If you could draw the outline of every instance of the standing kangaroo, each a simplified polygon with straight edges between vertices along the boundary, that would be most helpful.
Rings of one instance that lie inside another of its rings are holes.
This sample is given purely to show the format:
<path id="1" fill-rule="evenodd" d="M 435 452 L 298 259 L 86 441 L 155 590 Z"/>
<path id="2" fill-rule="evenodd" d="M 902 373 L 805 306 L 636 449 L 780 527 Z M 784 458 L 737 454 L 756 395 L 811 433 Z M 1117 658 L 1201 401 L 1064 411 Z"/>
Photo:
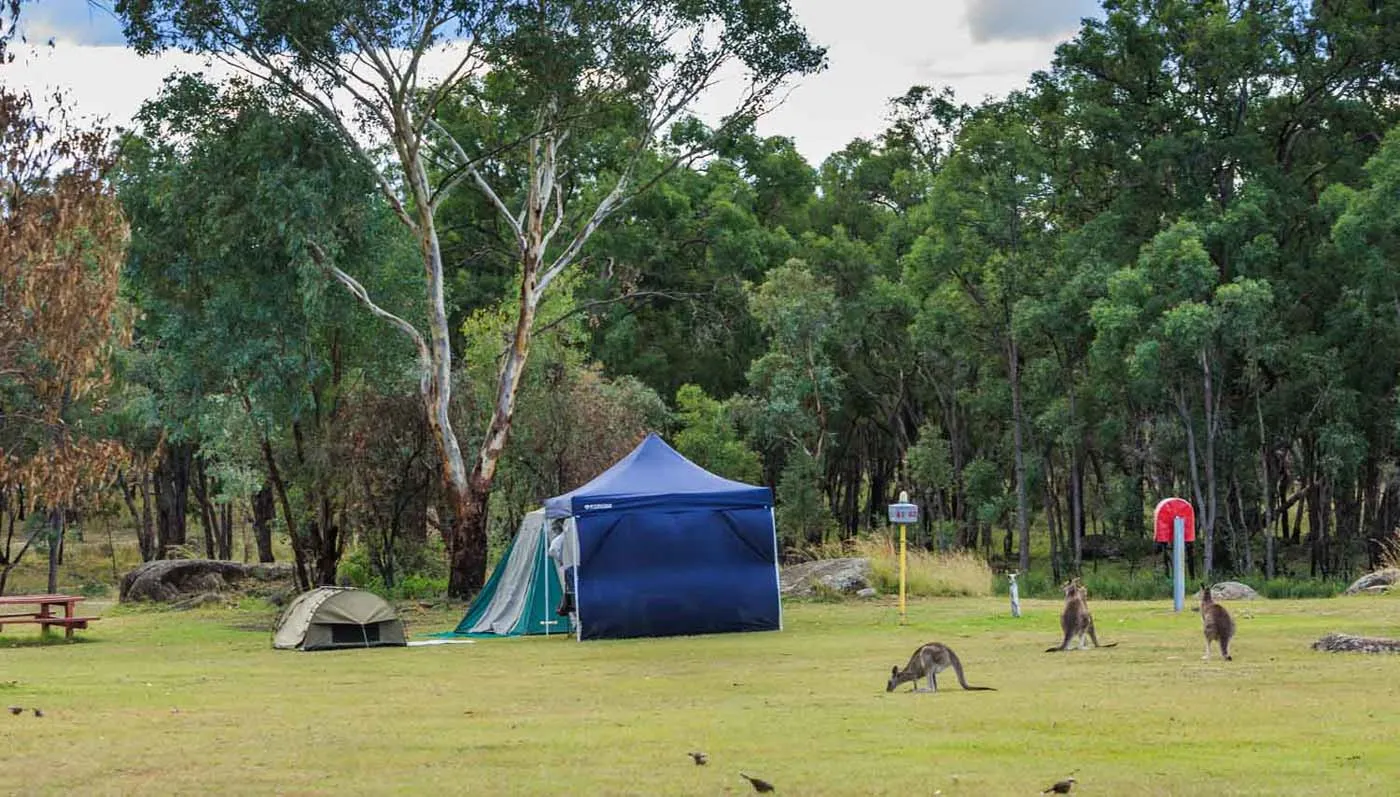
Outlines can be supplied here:
<path id="1" fill-rule="evenodd" d="M 1061 616 L 1061 625 L 1063 633 L 1063 639 L 1060 646 L 1048 648 L 1045 652 L 1055 652 L 1068 650 L 1072 640 L 1077 637 L 1079 649 L 1086 649 L 1085 637 L 1092 641 L 1095 647 L 1114 647 L 1117 643 L 1101 644 L 1097 641 L 1092 616 L 1086 604 L 1087 591 L 1077 577 L 1064 584 L 1065 603 Z"/>
<path id="2" fill-rule="evenodd" d="M 912 692 L 937 692 L 936 674 L 951 667 L 963 689 L 974 691 L 997 691 L 990 687 L 971 686 L 967 683 L 961 663 L 954 651 L 941 643 L 933 642 L 921 646 L 914 652 L 905 668 L 901 671 L 897 665 L 892 668 L 892 673 L 887 685 L 887 692 L 893 692 L 901 683 L 914 682 L 915 686 Z M 924 676 L 928 677 L 929 689 L 920 689 L 917 685 L 918 680 Z"/>
<path id="3" fill-rule="evenodd" d="M 1203 660 L 1209 660 L 1211 641 L 1217 642 L 1222 656 L 1227 662 L 1232 660 L 1229 649 L 1235 630 L 1235 625 L 1233 619 L 1225 607 L 1215 602 L 1210 586 L 1203 584 L 1200 609 L 1205 639 L 1205 650 Z"/>

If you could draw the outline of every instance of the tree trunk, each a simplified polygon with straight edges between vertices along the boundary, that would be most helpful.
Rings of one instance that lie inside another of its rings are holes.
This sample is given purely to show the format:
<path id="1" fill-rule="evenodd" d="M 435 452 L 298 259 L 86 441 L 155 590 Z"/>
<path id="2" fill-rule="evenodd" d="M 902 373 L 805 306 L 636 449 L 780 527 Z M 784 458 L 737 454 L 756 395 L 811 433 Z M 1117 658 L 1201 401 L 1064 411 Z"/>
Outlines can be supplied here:
<path id="1" fill-rule="evenodd" d="M 127 481 L 125 471 L 118 474 L 118 485 L 137 531 L 138 545 L 143 562 L 151 561 L 155 558 L 156 546 L 155 534 L 150 511 L 150 500 L 148 478 L 145 473 L 140 474 L 139 487 L 142 499 L 139 511 L 135 499 L 139 485 L 133 485 Z"/>
<path id="2" fill-rule="evenodd" d="M 4 513 L 8 524 L 4 548 L 0 553 L 0 595 L 4 594 L 10 572 L 18 565 L 34 542 L 45 532 L 48 524 L 39 524 L 28 536 L 18 552 L 13 552 L 12 547 L 16 523 L 25 521 L 25 492 L 23 487 L 14 487 L 14 496 L 7 490 L 0 490 L 5 508 Z"/>
<path id="3" fill-rule="evenodd" d="M 188 444 L 168 444 L 153 473 L 157 510 L 157 557 L 165 558 L 169 548 L 186 545 L 186 528 L 190 474 L 195 448 Z"/>
<path id="4" fill-rule="evenodd" d="M 1264 534 L 1265 552 L 1265 572 L 1267 580 L 1275 577 L 1275 565 L 1273 515 L 1273 502 L 1270 489 L 1271 481 L 1268 464 L 1268 440 L 1262 414 L 1262 402 L 1257 388 L 1254 395 L 1259 438 L 1259 476 L 1263 514 L 1260 524 Z"/>
<path id="5" fill-rule="evenodd" d="M 536 283 L 543 251 L 526 250 L 524 260 L 516 323 L 498 375 L 497 394 L 492 416 L 483 439 L 466 491 L 449 491 L 455 517 L 452 523 L 453 542 L 449 547 L 452 562 L 449 580 L 449 596 L 462 599 L 470 598 L 484 584 L 487 550 L 487 504 L 497 468 L 510 434 L 517 395 L 533 339 L 533 327 L 537 308 Z M 538 226 L 539 222 L 532 214 L 528 224 Z"/>
<path id="6" fill-rule="evenodd" d="M 481 588 L 485 567 L 488 493 L 483 492 L 464 496 L 449 494 L 449 510 L 452 516 L 443 526 L 451 530 L 451 537 L 455 544 L 449 549 L 450 565 L 448 592 L 450 596 L 465 599 Z"/>
<path id="7" fill-rule="evenodd" d="M 1052 484 L 1053 467 L 1051 454 L 1047 452 L 1044 457 L 1045 467 L 1045 476 L 1043 484 L 1045 514 L 1049 536 L 1049 554 L 1052 571 L 1052 579 L 1054 583 L 1060 583 L 1061 579 L 1060 557 L 1057 522 L 1058 510 Z"/>
<path id="8" fill-rule="evenodd" d="M 1197 443 L 1194 426 L 1183 390 L 1178 389 L 1175 396 L 1177 409 L 1186 434 L 1188 459 L 1192 491 L 1196 507 L 1203 507 L 1204 503 L 1197 450 Z M 1211 553 L 1211 536 L 1205 536 L 1203 541 L 1205 546 L 1205 571 L 1208 578 L 1212 564 Z M 1204 523 L 1198 524 L 1203 527 Z"/>
<path id="9" fill-rule="evenodd" d="M 1236 549 L 1237 563 L 1242 557 L 1242 572 L 1253 573 L 1254 569 L 1254 560 L 1251 535 L 1245 511 L 1244 496 L 1241 485 L 1237 476 L 1232 475 L 1231 479 L 1236 497 L 1236 504 L 1239 515 L 1239 529 L 1236 535 Z"/>
<path id="10" fill-rule="evenodd" d="M 425 368 L 420 386 L 429 425 L 438 451 L 444 492 L 453 508 L 454 520 L 443 525 L 450 566 L 449 594 L 454 597 L 468 598 L 484 583 L 487 548 L 485 524 L 462 523 L 474 494 L 450 416 L 452 359 L 449 321 L 445 303 L 444 271 L 440 243 L 434 216 L 434 204 L 423 154 L 414 138 L 415 123 L 410 118 L 395 118 L 395 144 L 405 171 L 407 186 L 413 198 L 420 251 L 427 278 L 429 298 L 428 318 L 429 334 L 425 351 L 419 351 Z M 534 279 L 525 279 L 521 289 L 534 287 Z"/>
<path id="11" fill-rule="evenodd" d="M 60 509 L 54 511 L 51 518 L 52 528 L 48 550 L 47 593 L 55 595 L 58 591 L 58 570 L 62 554 L 62 549 L 66 528 L 66 519 L 64 510 Z"/>
<path id="12" fill-rule="evenodd" d="M 1019 566 L 1022 573 L 1030 572 L 1030 547 L 1028 509 L 1023 444 L 1023 417 L 1021 390 L 1019 375 L 1019 352 L 1013 336 L 1008 335 L 1007 351 L 1012 399 L 1014 464 L 1016 500 L 1016 519 L 1019 542 Z"/>
<path id="13" fill-rule="evenodd" d="M 964 474 L 966 463 L 964 456 L 963 437 L 958 419 L 955 396 L 949 396 L 941 401 L 945 408 L 945 426 L 948 430 L 950 451 L 953 470 L 953 481 L 950 498 L 951 515 L 957 529 L 957 547 L 976 549 L 978 542 L 978 528 L 967 507 Z"/>
<path id="14" fill-rule="evenodd" d="M 216 548 L 217 558 L 224 560 L 233 560 L 233 511 L 231 503 L 220 504 L 220 514 L 216 531 Z"/>
<path id="15" fill-rule="evenodd" d="M 215 539 L 216 535 L 216 512 L 210 498 L 209 489 L 209 483 L 203 457 L 197 457 L 195 461 L 195 472 L 192 484 L 200 509 L 200 518 L 204 534 L 205 552 L 206 558 L 213 559 L 217 558 Z"/>
<path id="16" fill-rule="evenodd" d="M 1083 505 L 1083 463 L 1080 454 L 1080 440 L 1076 438 L 1072 443 L 1069 453 L 1069 472 L 1070 526 L 1069 533 L 1072 542 L 1073 558 L 1073 573 L 1082 573 L 1082 549 L 1084 520 Z M 1077 405 L 1075 392 L 1072 388 L 1069 393 L 1069 406 L 1071 423 L 1077 428 Z"/>
<path id="17" fill-rule="evenodd" d="M 318 517 L 314 524 L 313 533 L 306 535 L 316 547 L 311 552 L 315 567 L 314 577 L 318 585 L 335 585 L 337 577 L 338 565 L 343 549 L 341 541 L 341 525 L 337 522 L 333 505 L 323 484 L 322 494 L 318 503 Z"/>
<path id="18" fill-rule="evenodd" d="M 275 561 L 272 545 L 272 523 L 275 513 L 273 489 L 270 485 L 265 485 L 252 495 L 252 525 L 260 563 L 270 563 Z"/>
<path id="19" fill-rule="evenodd" d="M 283 517 L 292 545 L 294 556 L 295 572 L 299 589 L 305 591 L 314 586 L 301 552 L 302 548 L 298 540 L 298 527 L 290 502 L 286 487 L 281 477 L 270 442 L 264 433 L 260 442 L 265 465 L 268 469 L 269 476 L 283 513 Z"/>
<path id="20" fill-rule="evenodd" d="M 1203 379 L 1203 405 L 1205 432 L 1204 468 L 1207 494 L 1204 510 L 1204 542 L 1203 569 L 1207 580 L 1212 576 L 1214 564 L 1215 526 L 1219 515 L 1215 469 L 1215 443 L 1219 430 L 1217 402 L 1213 386 L 1213 373 L 1207 353 L 1203 350 L 1200 355 Z"/>

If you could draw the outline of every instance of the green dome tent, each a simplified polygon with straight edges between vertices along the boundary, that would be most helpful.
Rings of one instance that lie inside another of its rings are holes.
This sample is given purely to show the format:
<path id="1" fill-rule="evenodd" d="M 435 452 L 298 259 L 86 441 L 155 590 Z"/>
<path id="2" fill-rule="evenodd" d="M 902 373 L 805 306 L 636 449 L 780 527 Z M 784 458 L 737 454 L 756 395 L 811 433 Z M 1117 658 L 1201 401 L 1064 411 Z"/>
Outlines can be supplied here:
<path id="1" fill-rule="evenodd" d="M 498 563 L 489 579 L 455 630 L 441 636 L 513 636 L 543 634 L 572 634 L 574 629 L 570 618 L 556 615 L 563 591 L 560 571 L 548 554 L 549 537 L 543 508 L 525 516 L 509 549 Z"/>
<path id="2" fill-rule="evenodd" d="M 385 646 L 403 646 L 407 644 L 403 624 L 392 606 L 382 598 L 366 590 L 336 587 L 319 587 L 303 593 L 294 598 L 280 617 L 274 632 L 273 647 L 279 649 L 315 650 Z"/>

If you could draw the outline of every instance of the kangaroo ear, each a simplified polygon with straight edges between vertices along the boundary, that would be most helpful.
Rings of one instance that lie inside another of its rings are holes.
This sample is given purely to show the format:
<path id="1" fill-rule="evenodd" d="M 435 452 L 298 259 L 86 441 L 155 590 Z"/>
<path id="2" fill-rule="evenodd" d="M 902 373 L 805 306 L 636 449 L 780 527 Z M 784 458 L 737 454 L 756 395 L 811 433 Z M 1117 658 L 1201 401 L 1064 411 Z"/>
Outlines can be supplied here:
<path id="1" fill-rule="evenodd" d="M 897 675 L 899 669 L 897 665 L 896 665 L 892 667 L 892 677 Z"/>

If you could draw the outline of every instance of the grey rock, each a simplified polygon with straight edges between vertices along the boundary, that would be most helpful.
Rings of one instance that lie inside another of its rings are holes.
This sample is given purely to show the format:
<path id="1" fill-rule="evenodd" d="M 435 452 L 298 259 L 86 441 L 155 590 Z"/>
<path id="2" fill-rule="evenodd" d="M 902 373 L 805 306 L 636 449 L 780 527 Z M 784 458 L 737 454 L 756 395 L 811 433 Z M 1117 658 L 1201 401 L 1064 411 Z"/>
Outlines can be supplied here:
<path id="1" fill-rule="evenodd" d="M 1335 632 L 1322 637 L 1311 645 L 1314 650 L 1334 652 L 1395 653 L 1400 653 L 1400 640 L 1372 637 L 1355 636 Z"/>
<path id="2" fill-rule="evenodd" d="M 1353 595 L 1365 592 L 1374 592 L 1371 588 L 1379 586 L 1391 587 L 1400 581 L 1400 568 L 1387 568 L 1364 575 L 1352 583 L 1342 594 L 1347 595 Z"/>
<path id="3" fill-rule="evenodd" d="M 1245 584 L 1235 581 L 1224 581 L 1215 583 L 1211 587 L 1212 596 L 1216 600 L 1254 600 L 1260 597 L 1254 589 Z M 1201 597 L 1199 590 L 1196 595 L 1197 599 Z"/>
<path id="4" fill-rule="evenodd" d="M 217 601 L 237 593 L 254 594 L 280 593 L 296 589 L 291 565 L 247 565 L 237 562 L 203 559 L 169 559 L 144 563 L 125 574 L 121 583 L 119 597 L 120 602 L 149 601 L 167 603 L 193 602 L 192 598 L 213 595 Z"/>
<path id="5" fill-rule="evenodd" d="M 784 595 L 797 597 L 810 596 L 822 590 L 851 595 L 871 586 L 872 572 L 869 560 L 864 558 L 840 558 L 806 562 L 783 568 L 780 573 L 780 592 Z"/>

